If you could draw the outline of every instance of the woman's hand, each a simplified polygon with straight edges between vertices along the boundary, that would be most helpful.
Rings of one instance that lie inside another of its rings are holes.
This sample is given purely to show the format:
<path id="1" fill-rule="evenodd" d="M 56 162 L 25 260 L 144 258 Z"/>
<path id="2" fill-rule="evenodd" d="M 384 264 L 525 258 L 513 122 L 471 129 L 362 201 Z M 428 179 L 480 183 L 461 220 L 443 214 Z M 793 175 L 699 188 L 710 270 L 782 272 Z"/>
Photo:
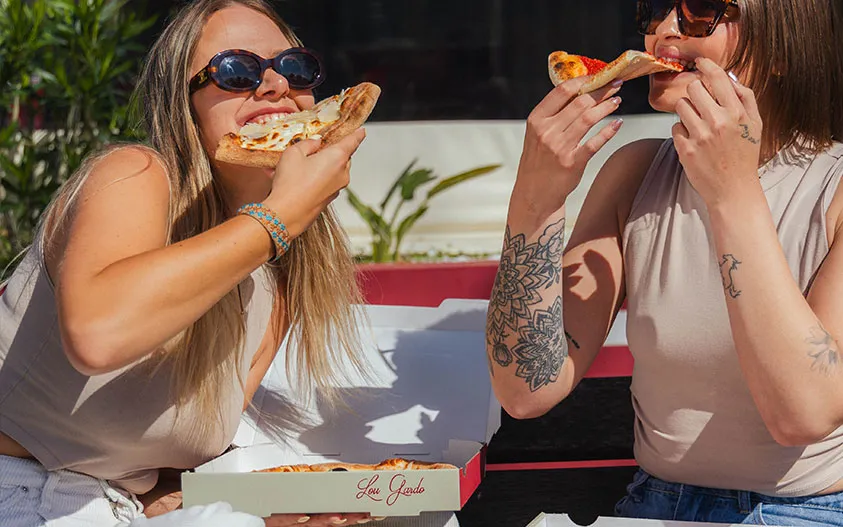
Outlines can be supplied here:
<path id="1" fill-rule="evenodd" d="M 687 87 L 688 97 L 677 102 L 676 111 L 681 121 L 674 126 L 672 132 L 675 147 L 690 182 L 706 203 L 711 206 L 742 193 L 744 189 L 759 185 L 758 170 L 763 125 L 753 92 L 730 78 L 723 69 L 710 59 L 700 58 L 697 62 L 697 67 L 703 79 L 694 81 Z"/>
<path id="2" fill-rule="evenodd" d="M 265 520 L 266 527 L 299 527 L 303 526 L 312 527 L 320 527 L 353 526 L 370 523 L 373 519 L 367 514 L 322 514 L 314 515 L 292 514 L 275 514 Z"/>
<path id="3" fill-rule="evenodd" d="M 611 97 L 620 90 L 621 82 L 614 83 L 600 90 L 588 94 L 577 96 L 578 91 L 587 78 L 581 77 L 564 82 L 556 87 L 537 105 L 528 118 L 524 143 L 513 196 L 515 203 L 523 202 L 530 211 L 544 218 L 549 216 L 560 209 L 568 196 L 579 183 L 589 160 L 616 134 L 623 122 L 619 119 L 607 124 L 594 136 L 583 144 L 582 140 L 592 127 L 617 109 L 621 101 L 620 97 Z"/>
<path id="4" fill-rule="evenodd" d="M 289 147 L 282 156 L 275 170 L 272 189 L 269 196 L 264 203 L 279 215 L 284 222 L 291 237 L 295 238 L 307 229 L 316 218 L 338 195 L 350 182 L 350 159 L 365 137 L 365 130 L 361 128 L 337 143 L 317 152 L 320 144 L 320 140 L 306 140 Z"/>

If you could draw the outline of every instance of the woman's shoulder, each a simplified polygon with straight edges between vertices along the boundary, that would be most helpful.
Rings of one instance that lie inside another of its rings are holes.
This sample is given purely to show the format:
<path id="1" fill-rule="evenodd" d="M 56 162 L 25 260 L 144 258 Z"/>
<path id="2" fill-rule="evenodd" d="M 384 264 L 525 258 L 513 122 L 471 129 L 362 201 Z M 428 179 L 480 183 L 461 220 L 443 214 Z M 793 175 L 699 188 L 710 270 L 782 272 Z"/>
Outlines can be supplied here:
<path id="1" fill-rule="evenodd" d="M 88 192 L 94 192 L 111 185 L 118 183 L 128 182 L 132 184 L 140 183 L 146 186 L 169 193 L 169 177 L 165 161 L 162 155 L 152 148 L 141 144 L 120 144 L 111 146 L 99 153 L 94 155 L 87 160 L 88 166 L 79 171 L 88 172 L 85 184 Z"/>
<path id="2" fill-rule="evenodd" d="M 625 218 L 632 206 L 633 201 L 653 164 L 670 149 L 673 141 L 657 138 L 647 138 L 633 141 L 619 148 L 611 154 L 598 173 L 593 186 L 595 192 L 605 194 L 604 199 L 599 200 L 604 203 L 606 199 L 613 199 L 616 203 L 616 207 L 620 216 Z"/>

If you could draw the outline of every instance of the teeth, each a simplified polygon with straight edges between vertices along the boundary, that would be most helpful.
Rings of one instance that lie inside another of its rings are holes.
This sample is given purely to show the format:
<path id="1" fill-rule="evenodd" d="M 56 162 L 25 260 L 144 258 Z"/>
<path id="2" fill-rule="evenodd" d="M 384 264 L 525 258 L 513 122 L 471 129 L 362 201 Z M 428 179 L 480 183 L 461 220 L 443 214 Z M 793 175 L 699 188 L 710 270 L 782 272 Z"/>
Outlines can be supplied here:
<path id="1" fill-rule="evenodd" d="M 688 71 L 692 71 L 696 69 L 694 60 L 692 61 L 676 58 L 660 57 L 660 60 L 669 63 L 680 65 L 684 70 Z"/>
<path id="2" fill-rule="evenodd" d="M 290 113 L 274 113 L 272 114 L 265 114 L 249 120 L 247 124 L 251 123 L 264 124 L 273 121 L 280 120 L 284 120 Z"/>

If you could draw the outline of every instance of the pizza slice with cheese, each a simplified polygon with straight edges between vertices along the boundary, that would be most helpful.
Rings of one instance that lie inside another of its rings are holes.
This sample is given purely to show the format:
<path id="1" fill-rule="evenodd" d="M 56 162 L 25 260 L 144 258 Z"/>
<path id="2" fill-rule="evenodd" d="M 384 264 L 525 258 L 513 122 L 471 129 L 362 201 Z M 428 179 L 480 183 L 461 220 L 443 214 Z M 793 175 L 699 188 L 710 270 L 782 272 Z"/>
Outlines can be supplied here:
<path id="1" fill-rule="evenodd" d="M 380 95 L 380 88 L 372 83 L 364 82 L 323 100 L 310 109 L 288 114 L 278 114 L 263 122 L 253 122 L 245 124 L 238 132 L 225 135 L 220 141 L 214 156 L 218 161 L 245 166 L 268 168 L 275 168 L 284 150 L 291 145 L 303 140 L 313 138 L 321 138 L 323 147 L 333 144 L 352 133 L 365 123 L 375 106 Z"/>
<path id="2" fill-rule="evenodd" d="M 556 86 L 569 79 L 587 75 L 592 76 L 580 89 L 579 94 L 589 93 L 609 84 L 618 78 L 624 81 L 660 72 L 681 72 L 686 69 L 678 62 L 658 58 L 648 53 L 629 49 L 609 64 L 598 60 L 578 55 L 572 55 L 562 51 L 557 51 L 550 54 L 548 58 L 548 70 L 552 84 Z"/>

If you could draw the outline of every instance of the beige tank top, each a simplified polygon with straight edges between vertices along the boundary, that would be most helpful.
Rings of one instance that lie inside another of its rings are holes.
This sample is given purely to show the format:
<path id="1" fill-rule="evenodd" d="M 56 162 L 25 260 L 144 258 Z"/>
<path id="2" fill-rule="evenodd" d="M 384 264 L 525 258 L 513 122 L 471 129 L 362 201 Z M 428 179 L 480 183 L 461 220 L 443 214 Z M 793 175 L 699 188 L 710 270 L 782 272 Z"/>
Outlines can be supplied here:
<path id="1" fill-rule="evenodd" d="M 635 198 L 622 236 L 628 300 L 627 340 L 635 361 L 631 390 L 635 416 L 635 456 L 641 467 L 655 476 L 668 481 L 710 487 L 753 491 L 775 496 L 799 496 L 819 493 L 843 477 L 843 427 L 810 447 L 784 447 L 776 443 L 763 423 L 742 376 L 732 338 L 719 269 L 705 204 L 687 180 L 670 139 L 662 145 Z M 843 173 L 843 144 L 837 143 L 817 157 L 802 158 L 781 154 L 758 172 L 787 260 L 794 277 L 805 294 L 829 249 L 825 215 Z"/>
<path id="2" fill-rule="evenodd" d="M 63 351 L 58 328 L 54 291 L 45 268 L 41 248 L 36 245 L 29 252 L 14 273 L 0 299 L 0 431 L 17 441 L 49 470 L 69 469 L 107 480 L 137 494 L 148 492 L 157 482 L 158 468 L 192 468 L 220 454 L 230 445 L 239 423 L 245 396 L 236 378 L 224 390 L 224 425 L 216 434 L 198 441 L 190 433 L 190 420 L 197 415 L 193 405 L 185 405 L 178 420 L 170 393 L 169 368 L 163 366 L 153 375 L 145 365 L 137 364 L 104 375 L 86 376 L 74 369 Z M 259 269 L 240 287 L 247 312 L 245 351 L 241 371 L 245 374 L 263 337 L 271 309 L 272 298 L 263 270 Z"/>

